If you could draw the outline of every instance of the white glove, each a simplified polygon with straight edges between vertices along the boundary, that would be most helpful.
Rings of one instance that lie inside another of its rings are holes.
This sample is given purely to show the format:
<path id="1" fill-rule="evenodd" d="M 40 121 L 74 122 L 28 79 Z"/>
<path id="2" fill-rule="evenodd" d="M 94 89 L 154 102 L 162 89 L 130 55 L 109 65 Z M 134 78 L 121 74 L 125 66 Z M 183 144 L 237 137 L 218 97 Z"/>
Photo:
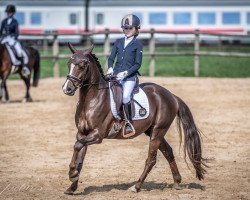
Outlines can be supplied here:
<path id="1" fill-rule="evenodd" d="M 128 75 L 128 71 L 125 71 L 118 73 L 116 77 L 118 81 L 119 80 L 122 80 Z"/>
<path id="2" fill-rule="evenodd" d="M 109 67 L 107 73 L 105 74 L 109 75 L 113 75 L 113 68 L 111 67 Z"/>

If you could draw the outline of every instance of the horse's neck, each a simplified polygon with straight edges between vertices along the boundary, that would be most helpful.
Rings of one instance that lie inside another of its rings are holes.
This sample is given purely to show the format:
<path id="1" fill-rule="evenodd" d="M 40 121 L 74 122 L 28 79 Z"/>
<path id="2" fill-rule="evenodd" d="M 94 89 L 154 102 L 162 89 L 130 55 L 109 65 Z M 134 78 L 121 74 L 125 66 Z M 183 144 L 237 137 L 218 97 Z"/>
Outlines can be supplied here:
<path id="1" fill-rule="evenodd" d="M 109 98 L 106 98 L 108 94 L 108 89 L 106 89 L 108 86 L 107 82 L 104 79 L 99 71 L 96 67 L 93 67 L 91 72 L 91 76 L 90 77 L 80 90 L 79 101 L 79 103 L 87 104 L 91 104 L 91 103 L 96 101 L 96 100 L 105 102 L 104 101 Z"/>

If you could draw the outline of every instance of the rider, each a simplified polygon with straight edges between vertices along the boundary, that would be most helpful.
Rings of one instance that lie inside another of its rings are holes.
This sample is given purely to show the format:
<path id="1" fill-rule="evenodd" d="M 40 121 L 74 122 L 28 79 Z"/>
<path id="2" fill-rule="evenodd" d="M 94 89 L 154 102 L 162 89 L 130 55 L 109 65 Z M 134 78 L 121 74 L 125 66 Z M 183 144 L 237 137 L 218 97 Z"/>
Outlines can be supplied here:
<path id="1" fill-rule="evenodd" d="M 112 51 L 108 59 L 108 67 L 107 75 L 115 75 L 120 82 L 122 86 L 123 90 L 123 108 L 126 115 L 127 120 L 132 121 L 131 106 L 131 94 L 137 82 L 138 84 L 138 76 L 137 78 L 138 71 L 141 66 L 142 60 L 142 45 L 137 38 L 139 34 L 140 24 L 140 20 L 137 16 L 132 14 L 128 14 L 122 19 L 121 23 L 121 27 L 125 36 L 125 37 L 116 40 L 112 49 Z M 126 127 L 126 133 L 132 132 L 133 130 L 130 123 Z M 117 58 L 115 65 L 113 70 L 113 64 L 116 56 Z"/>
<path id="2" fill-rule="evenodd" d="M 7 5 L 5 12 L 7 13 L 7 18 L 5 18 L 2 22 L 0 30 L 0 35 L 3 35 L 3 38 L 1 42 L 2 44 L 6 43 L 10 44 L 9 45 L 14 47 L 21 62 L 22 70 L 22 75 L 26 77 L 30 74 L 30 70 L 29 69 L 26 65 L 27 63 L 24 62 L 24 51 L 19 41 L 18 40 L 19 32 L 18 25 L 18 21 L 13 17 L 16 11 L 16 9 L 14 5 Z M 17 71 L 19 69 L 16 67 L 15 71 Z"/>

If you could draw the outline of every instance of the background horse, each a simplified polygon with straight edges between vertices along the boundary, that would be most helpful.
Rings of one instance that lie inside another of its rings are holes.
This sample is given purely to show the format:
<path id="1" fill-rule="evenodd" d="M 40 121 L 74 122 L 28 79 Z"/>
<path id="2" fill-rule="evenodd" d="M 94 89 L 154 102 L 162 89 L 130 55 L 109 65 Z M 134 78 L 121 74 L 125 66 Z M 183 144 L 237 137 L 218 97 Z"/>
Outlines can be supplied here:
<path id="1" fill-rule="evenodd" d="M 69 177 L 72 182 L 70 186 L 65 192 L 65 194 L 73 194 L 77 188 L 79 176 L 88 145 L 101 143 L 103 139 L 107 137 L 115 121 L 110 108 L 110 99 L 108 85 L 99 62 L 95 55 L 91 53 L 93 48 L 85 51 L 76 50 L 70 43 L 69 47 L 74 55 L 68 60 L 69 74 L 63 86 L 63 90 L 65 94 L 72 96 L 79 87 L 80 92 L 75 117 L 75 121 L 78 131 L 76 136 L 77 140 L 74 146 L 74 150 L 71 162 L 69 166 Z M 202 156 L 201 140 L 199 131 L 195 123 L 191 112 L 187 105 L 178 97 L 159 85 L 151 83 L 144 83 L 139 85 L 148 96 L 150 107 L 150 113 L 147 119 L 134 121 L 132 123 L 137 133 L 132 138 L 144 133 L 150 137 L 148 156 L 146 161 L 144 170 L 136 184 L 131 187 L 132 191 L 139 192 L 146 177 L 156 163 L 157 151 L 160 150 L 169 163 L 174 181 L 174 187 L 178 189 L 181 178 L 175 160 L 172 149 L 164 137 L 176 116 L 178 128 L 181 136 L 182 129 L 184 133 L 184 149 L 185 161 L 187 154 L 196 172 L 196 176 L 199 180 L 204 179 L 204 175 L 206 171 L 204 167 L 206 167 L 205 160 Z M 120 132 L 114 139 L 124 139 Z"/>
<path id="2" fill-rule="evenodd" d="M 4 101 L 8 101 L 9 99 L 9 95 L 6 82 L 8 77 L 11 73 L 12 67 L 12 62 L 7 49 L 5 45 L 4 44 L 0 44 L 0 76 L 2 80 L 1 84 L 0 93 L 0 99 Z M 39 79 L 40 75 L 40 57 L 39 52 L 35 49 L 31 47 L 25 47 L 25 49 L 29 59 L 27 66 L 30 70 L 30 71 L 34 70 L 33 79 L 33 83 L 32 85 L 36 87 L 38 84 Z M 29 92 L 30 85 L 31 73 L 26 79 L 21 73 L 21 67 L 19 67 L 18 71 L 15 73 L 19 73 L 20 77 L 24 80 L 26 87 L 26 94 L 23 100 L 23 102 L 28 102 L 32 101 L 32 99 Z"/>

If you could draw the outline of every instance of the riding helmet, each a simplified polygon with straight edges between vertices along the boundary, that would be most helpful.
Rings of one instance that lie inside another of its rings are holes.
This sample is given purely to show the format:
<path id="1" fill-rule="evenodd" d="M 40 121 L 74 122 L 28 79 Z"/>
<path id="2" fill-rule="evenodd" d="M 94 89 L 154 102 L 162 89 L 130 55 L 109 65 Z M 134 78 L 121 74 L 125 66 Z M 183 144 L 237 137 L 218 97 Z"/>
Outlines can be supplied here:
<path id="1" fill-rule="evenodd" d="M 121 24 L 121 28 L 129 28 L 134 27 L 138 29 L 140 29 L 140 20 L 136 15 L 132 14 L 129 14 L 127 15 L 122 19 Z"/>
<path id="2" fill-rule="evenodd" d="M 7 5 L 5 12 L 10 13 L 15 13 L 16 11 L 16 10 L 15 6 L 10 4 L 11 5 Z"/>

